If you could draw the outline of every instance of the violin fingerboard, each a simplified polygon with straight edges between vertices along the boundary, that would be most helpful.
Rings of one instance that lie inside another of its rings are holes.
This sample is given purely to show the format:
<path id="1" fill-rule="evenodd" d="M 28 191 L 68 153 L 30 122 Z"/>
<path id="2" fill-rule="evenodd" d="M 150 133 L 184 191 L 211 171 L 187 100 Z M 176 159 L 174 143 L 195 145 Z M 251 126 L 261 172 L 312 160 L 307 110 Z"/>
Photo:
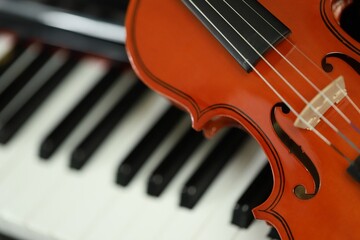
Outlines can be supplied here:
<path id="1" fill-rule="evenodd" d="M 291 33 L 290 29 L 288 28 L 257 1 L 253 0 L 240 1 L 228 0 L 224 1 L 212 0 L 205 1 L 201 0 L 183 0 L 183 2 L 193 13 L 207 28 L 248 73 L 256 64 L 267 51 Z"/>

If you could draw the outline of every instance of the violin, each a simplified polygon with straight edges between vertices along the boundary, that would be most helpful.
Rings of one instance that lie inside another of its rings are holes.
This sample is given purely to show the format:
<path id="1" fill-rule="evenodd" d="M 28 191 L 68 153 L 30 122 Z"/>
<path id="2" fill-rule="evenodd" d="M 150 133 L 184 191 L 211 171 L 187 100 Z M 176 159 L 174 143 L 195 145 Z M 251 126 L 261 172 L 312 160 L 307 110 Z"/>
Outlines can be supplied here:
<path id="1" fill-rule="evenodd" d="M 191 115 L 193 128 L 204 132 L 206 136 L 211 137 L 224 127 L 236 125 L 244 129 L 255 138 L 267 155 L 272 171 L 274 185 L 269 198 L 253 210 L 254 216 L 274 226 L 283 240 L 336 239 L 356 240 L 360 237 L 360 141 L 360 0 L 314 0 L 302 1 L 280 0 L 131 0 L 127 18 L 127 48 L 133 68 L 146 85 L 168 99 Z"/>

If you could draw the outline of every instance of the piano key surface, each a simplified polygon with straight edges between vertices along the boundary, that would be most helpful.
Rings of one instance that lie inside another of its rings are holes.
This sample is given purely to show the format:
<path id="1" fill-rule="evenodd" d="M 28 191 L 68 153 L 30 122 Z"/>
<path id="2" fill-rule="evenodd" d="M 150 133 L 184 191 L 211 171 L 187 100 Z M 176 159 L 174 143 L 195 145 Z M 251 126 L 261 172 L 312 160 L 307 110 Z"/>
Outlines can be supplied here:
<path id="1" fill-rule="evenodd" d="M 158 199 L 147 194 L 147 182 L 151 174 L 188 131 L 191 119 L 185 118 L 174 126 L 169 135 L 148 158 L 128 187 L 121 187 L 115 184 L 116 171 L 121 163 L 140 142 L 169 107 L 169 102 L 149 91 L 137 101 L 121 123 L 116 125 L 96 151 L 90 156 L 91 160 L 79 172 L 69 168 L 71 154 L 76 147 L 108 112 L 120 97 L 126 96 L 128 90 L 137 82 L 134 73 L 130 71 L 123 73 L 113 87 L 95 105 L 48 161 L 44 161 L 38 155 L 41 144 L 46 137 L 59 123 L 111 69 L 111 64 L 104 60 L 86 56 L 81 58 L 74 68 L 63 80 L 7 144 L 0 147 L 0 231 L 20 239 L 37 240 L 125 239 L 265 239 L 270 228 L 264 222 L 257 222 L 251 226 L 249 230 L 242 230 L 230 224 L 232 211 L 236 201 L 265 163 L 265 156 L 256 143 L 251 139 L 242 145 L 232 159 L 206 191 L 193 210 L 179 207 L 182 188 L 204 159 L 221 139 L 225 132 L 200 145 L 176 174 Z M 9 68 L 17 65 L 20 72 L 36 58 L 35 57 L 22 64 L 13 63 Z M 6 46 L 10 49 L 17 44 L 5 42 Z M 9 82 L 16 78 L 16 74 L 8 75 Z M 45 63 L 38 67 L 40 71 L 45 68 L 49 64 Z M 4 50 L 4 57 L 10 50 Z M 34 46 L 30 44 L 27 50 Z M 7 39 L 7 35 L 0 37 Z"/>
<path id="2" fill-rule="evenodd" d="M 119 69 L 114 66 L 102 78 L 72 109 L 59 123 L 49 134 L 43 141 L 41 144 L 39 152 L 39 156 L 44 159 L 49 159 L 60 146 L 69 135 L 78 125 L 85 117 L 97 102 L 104 97 L 105 94 L 117 81 L 119 77 Z"/>

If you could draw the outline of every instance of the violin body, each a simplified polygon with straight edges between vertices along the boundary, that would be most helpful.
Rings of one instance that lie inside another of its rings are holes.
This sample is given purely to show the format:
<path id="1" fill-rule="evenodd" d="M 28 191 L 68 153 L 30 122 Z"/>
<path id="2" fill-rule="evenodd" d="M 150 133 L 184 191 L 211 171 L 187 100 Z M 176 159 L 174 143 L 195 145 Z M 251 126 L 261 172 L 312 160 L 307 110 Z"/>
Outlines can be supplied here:
<path id="1" fill-rule="evenodd" d="M 335 5 L 347 1 L 324 0 L 295 1 L 283 0 L 258 0 L 261 4 L 291 30 L 291 34 L 264 55 L 255 66 L 256 71 L 245 71 L 208 30 L 181 1 L 157 0 L 131 0 L 127 18 L 127 47 L 132 64 L 139 77 L 151 88 L 191 114 L 193 127 L 197 130 L 203 130 L 206 135 L 210 137 L 225 126 L 240 126 L 252 135 L 265 151 L 272 169 L 274 184 L 272 192 L 267 201 L 253 210 L 256 218 L 265 220 L 276 228 L 283 240 L 336 239 L 356 240 L 360 238 L 360 230 L 358 226 L 360 219 L 360 184 L 347 171 L 349 163 L 360 156 L 355 146 L 360 146 L 360 135 L 354 126 L 360 126 L 360 114 L 353 106 L 360 106 L 360 43 L 345 32 L 338 23 L 338 13 Z M 350 119 L 353 125 L 349 126 L 336 109 L 330 108 L 323 115 L 346 136 L 347 142 L 322 119 L 314 128 L 336 147 L 331 147 L 314 132 L 293 126 L 297 116 L 285 106 L 289 104 L 298 114 L 308 105 L 299 98 L 279 76 L 278 72 L 291 83 L 306 100 L 310 101 L 319 93 L 304 80 L 304 75 L 320 89 L 324 89 L 333 81 L 341 76 L 345 81 L 347 97 L 336 103 L 336 107 Z M 286 105 L 269 87 L 259 75 L 259 72 L 287 101 Z M 340 151 L 347 159 L 336 150 Z"/>

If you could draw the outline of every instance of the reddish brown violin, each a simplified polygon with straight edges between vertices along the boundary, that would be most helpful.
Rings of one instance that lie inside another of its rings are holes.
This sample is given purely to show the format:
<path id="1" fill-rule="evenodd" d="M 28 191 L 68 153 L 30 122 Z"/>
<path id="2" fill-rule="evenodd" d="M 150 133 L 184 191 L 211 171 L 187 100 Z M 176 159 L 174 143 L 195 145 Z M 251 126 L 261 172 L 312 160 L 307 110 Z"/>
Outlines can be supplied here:
<path id="1" fill-rule="evenodd" d="M 127 20 L 128 50 L 134 69 L 147 85 L 190 113 L 195 129 L 204 131 L 207 136 L 213 135 L 222 127 L 235 124 L 243 127 L 257 140 L 267 155 L 274 175 L 274 188 L 268 200 L 254 210 L 255 216 L 272 224 L 279 232 L 283 240 L 341 239 L 354 240 L 360 238 L 360 127 L 360 24 L 360 9 L 358 0 L 311 0 L 305 1 L 279 0 L 132 0 Z"/>

